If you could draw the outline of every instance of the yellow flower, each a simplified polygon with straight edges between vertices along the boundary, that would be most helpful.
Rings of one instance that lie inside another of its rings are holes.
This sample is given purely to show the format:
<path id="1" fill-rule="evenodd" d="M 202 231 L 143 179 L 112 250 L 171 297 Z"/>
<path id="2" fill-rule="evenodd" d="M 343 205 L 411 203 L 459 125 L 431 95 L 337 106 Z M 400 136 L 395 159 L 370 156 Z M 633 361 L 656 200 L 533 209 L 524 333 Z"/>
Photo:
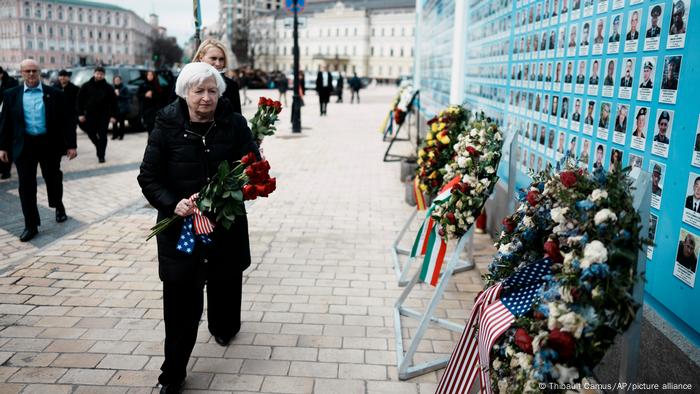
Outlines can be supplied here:
<path id="1" fill-rule="evenodd" d="M 425 190 L 426 192 L 428 188 L 427 185 L 421 183 L 420 186 L 421 191 L 425 192 Z"/>
<path id="2" fill-rule="evenodd" d="M 433 171 L 429 176 L 428 178 L 431 179 L 433 179 L 437 178 L 438 173 L 437 171 Z"/>
<path id="3" fill-rule="evenodd" d="M 420 149 L 418 152 L 418 156 L 424 156 L 425 154 L 425 153 L 424 149 Z"/>
<path id="4" fill-rule="evenodd" d="M 433 138 L 433 133 L 427 133 L 426 137 L 426 141 L 431 141 Z"/>
<path id="5" fill-rule="evenodd" d="M 422 158 L 419 158 L 417 161 L 417 163 L 419 166 L 423 164 L 423 162 Z"/>
<path id="6" fill-rule="evenodd" d="M 439 140 L 442 144 L 447 145 L 450 143 L 450 139 L 449 137 L 445 135 L 445 136 L 439 139 Z"/>
<path id="7" fill-rule="evenodd" d="M 436 142 L 431 139 L 426 142 L 427 146 L 433 146 L 435 143 Z M 427 141 L 427 138 L 426 139 Z"/>
<path id="8" fill-rule="evenodd" d="M 435 157 L 434 156 L 434 152 L 432 151 L 431 151 L 428 153 L 428 157 L 431 158 Z"/>
<path id="9" fill-rule="evenodd" d="M 438 123 L 436 122 L 431 125 L 431 130 L 434 132 L 438 131 Z"/>

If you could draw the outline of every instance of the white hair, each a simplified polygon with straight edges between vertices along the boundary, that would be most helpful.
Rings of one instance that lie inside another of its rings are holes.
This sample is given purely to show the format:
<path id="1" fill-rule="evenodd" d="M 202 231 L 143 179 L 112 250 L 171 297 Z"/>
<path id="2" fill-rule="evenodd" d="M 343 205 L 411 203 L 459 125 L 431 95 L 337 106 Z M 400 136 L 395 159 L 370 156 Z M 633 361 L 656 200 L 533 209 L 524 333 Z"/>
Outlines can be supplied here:
<path id="1" fill-rule="evenodd" d="M 213 77 L 216 83 L 218 90 L 218 96 L 220 97 L 226 89 L 226 85 L 222 77 L 214 67 L 204 62 L 196 62 L 185 65 L 180 72 L 176 82 L 175 93 L 182 98 L 186 98 L 189 89 L 202 83 L 206 80 Z"/>

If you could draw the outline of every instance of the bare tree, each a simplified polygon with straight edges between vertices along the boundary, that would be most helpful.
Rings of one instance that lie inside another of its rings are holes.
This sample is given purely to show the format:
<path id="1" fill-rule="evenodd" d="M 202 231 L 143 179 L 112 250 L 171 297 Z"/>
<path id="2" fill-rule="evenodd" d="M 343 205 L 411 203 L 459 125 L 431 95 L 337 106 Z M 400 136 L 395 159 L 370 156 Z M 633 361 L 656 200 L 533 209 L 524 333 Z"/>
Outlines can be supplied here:
<path id="1" fill-rule="evenodd" d="M 176 63 L 181 62 L 183 55 L 183 51 L 181 47 L 179 47 L 174 37 L 160 37 L 155 39 L 154 40 L 152 46 L 152 58 L 156 68 L 171 66 Z"/>

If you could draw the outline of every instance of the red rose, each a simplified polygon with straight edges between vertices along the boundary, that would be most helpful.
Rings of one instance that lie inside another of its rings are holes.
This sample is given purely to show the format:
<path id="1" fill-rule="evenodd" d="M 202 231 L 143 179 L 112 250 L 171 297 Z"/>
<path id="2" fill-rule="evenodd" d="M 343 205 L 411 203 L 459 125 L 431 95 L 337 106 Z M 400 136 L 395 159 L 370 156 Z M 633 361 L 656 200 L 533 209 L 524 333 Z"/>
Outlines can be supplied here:
<path id="1" fill-rule="evenodd" d="M 559 361 L 564 362 L 568 361 L 574 356 L 575 350 L 575 339 L 571 333 L 557 329 L 555 329 L 550 332 L 549 337 L 547 342 L 548 346 L 557 352 L 559 356 Z"/>
<path id="2" fill-rule="evenodd" d="M 528 192 L 526 199 L 531 206 L 535 206 L 537 203 L 538 202 L 540 193 L 538 191 L 534 191 L 534 190 Z"/>
<path id="3" fill-rule="evenodd" d="M 436 180 L 432 180 L 431 184 L 433 188 L 434 187 L 438 187 L 439 186 L 439 182 Z"/>
<path id="4" fill-rule="evenodd" d="M 545 317 L 543 313 L 539 311 L 535 311 L 533 314 L 533 317 L 537 320 L 541 320 Z"/>
<path id="5" fill-rule="evenodd" d="M 471 146 L 468 146 L 467 149 L 468 154 L 473 156 L 475 155 L 479 155 L 481 154 L 478 150 Z"/>
<path id="6" fill-rule="evenodd" d="M 256 161 L 256 157 L 254 153 L 252 152 L 250 152 L 246 155 L 240 160 L 242 164 L 246 164 L 253 163 Z"/>
<path id="7" fill-rule="evenodd" d="M 267 197 L 269 193 L 268 194 L 266 185 L 257 185 L 255 186 L 257 194 L 257 195 L 261 197 Z"/>
<path id="8" fill-rule="evenodd" d="M 560 179 L 563 185 L 568 188 L 576 184 L 577 180 L 577 178 L 575 172 L 571 171 L 565 171 L 560 174 Z"/>
<path id="9" fill-rule="evenodd" d="M 527 331 L 522 328 L 518 328 L 515 333 L 515 344 L 523 351 L 528 354 L 533 354 L 532 343 L 532 338 L 527 332 Z"/>
<path id="10" fill-rule="evenodd" d="M 440 227 L 438 230 L 438 232 L 439 236 L 443 237 L 445 236 L 445 232 L 443 227 Z"/>
<path id="11" fill-rule="evenodd" d="M 270 178 L 267 184 L 266 185 L 266 190 L 268 194 L 270 194 L 276 190 L 276 178 Z"/>
<path id="12" fill-rule="evenodd" d="M 508 218 L 503 219 L 502 223 L 506 232 L 509 233 L 513 232 L 515 229 L 517 225 L 511 218 L 507 217 Z"/>
<path id="13" fill-rule="evenodd" d="M 575 288 L 571 288 L 570 293 L 574 301 L 578 301 L 580 299 L 581 295 L 581 291 L 577 288 L 573 287 Z"/>
<path id="14" fill-rule="evenodd" d="M 450 224 L 454 224 L 456 221 L 456 219 L 454 213 L 450 212 L 449 211 L 446 215 L 446 218 Z"/>
<path id="15" fill-rule="evenodd" d="M 456 186 L 463 194 L 467 194 L 470 191 L 471 187 L 469 184 L 462 182 L 461 182 L 456 185 Z"/>
<path id="16" fill-rule="evenodd" d="M 544 243 L 543 249 L 546 255 L 550 257 L 554 263 L 560 263 L 563 261 L 563 257 L 557 244 L 553 240 L 549 240 Z"/>
<path id="17" fill-rule="evenodd" d="M 260 97 L 259 100 L 258 104 L 259 108 L 260 106 L 264 106 L 266 103 L 267 99 L 264 97 Z"/>
<path id="18" fill-rule="evenodd" d="M 255 186 L 248 184 L 244 185 L 242 190 L 244 196 L 244 200 L 253 200 L 257 198 L 257 191 L 255 187 Z"/>

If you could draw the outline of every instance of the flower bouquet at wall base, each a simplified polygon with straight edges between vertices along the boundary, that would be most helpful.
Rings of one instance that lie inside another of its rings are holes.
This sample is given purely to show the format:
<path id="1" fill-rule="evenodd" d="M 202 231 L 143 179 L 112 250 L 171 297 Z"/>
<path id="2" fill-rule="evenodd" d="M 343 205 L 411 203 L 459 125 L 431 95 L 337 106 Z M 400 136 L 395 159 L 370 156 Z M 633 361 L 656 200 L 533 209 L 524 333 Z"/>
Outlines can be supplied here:
<path id="1" fill-rule="evenodd" d="M 394 120 L 397 125 L 402 125 L 405 120 L 407 113 L 411 110 L 412 104 L 412 100 L 414 97 L 415 92 L 412 85 L 409 84 L 401 88 L 398 96 L 398 100 L 396 100 L 393 108 L 393 112 Z"/>
<path id="2" fill-rule="evenodd" d="M 221 161 L 216 173 L 208 184 L 190 198 L 196 205 L 195 212 L 192 216 L 187 217 L 183 226 L 183 235 L 188 232 L 186 228 L 193 229 L 197 235 L 206 235 L 212 232 L 215 226 L 220 225 L 229 230 L 238 215 L 246 215 L 244 201 L 253 200 L 259 197 L 266 197 L 276 190 L 276 179 L 269 176 L 270 165 L 267 160 L 256 160 L 255 154 L 250 152 L 239 161 L 235 162 L 233 167 L 226 161 Z M 162 232 L 179 219 L 179 215 L 175 215 L 162 220 L 155 225 L 146 239 L 148 240 Z"/>
<path id="3" fill-rule="evenodd" d="M 416 174 L 420 191 L 434 198 L 444 181 L 444 167 L 454 158 L 455 152 L 453 148 L 459 135 L 464 132 L 470 117 L 469 112 L 460 106 L 450 106 L 439 113 L 440 114 L 427 122 L 430 127 L 422 144 L 418 151 L 417 170 Z"/>
<path id="4" fill-rule="evenodd" d="M 281 103 L 265 97 L 259 99 L 257 112 L 251 120 L 251 130 L 253 137 L 258 144 L 261 145 L 264 137 L 273 135 L 276 130 L 274 123 L 278 120 L 278 116 L 282 109 Z"/>
<path id="5" fill-rule="evenodd" d="M 606 173 L 601 170 L 592 173 L 579 169 L 568 169 L 558 173 L 545 172 L 535 178 L 528 191 L 521 192 L 521 204 L 515 213 L 503 221 L 503 230 L 497 243 L 498 251 L 485 278 L 488 286 L 502 283 L 501 300 L 518 296 L 520 281 L 527 279 L 533 292 L 521 312 L 514 314 L 513 322 L 495 342 L 490 353 L 490 384 L 494 391 L 506 393 L 539 392 L 566 392 L 564 384 L 580 383 L 582 378 L 589 376 L 612 344 L 617 334 L 625 331 L 633 320 L 639 306 L 632 297 L 633 287 L 640 278 L 636 271 L 638 252 L 648 242 L 640 237 L 640 217 L 633 207 L 629 169 Z M 548 383 L 546 391 L 540 388 L 539 383 Z"/>
<path id="6" fill-rule="evenodd" d="M 445 180 L 451 180 L 458 176 L 462 178 L 451 189 L 450 196 L 437 202 L 431 216 L 439 223 L 439 235 L 448 240 L 459 238 L 467 232 L 481 212 L 498 179 L 496 172 L 500 161 L 503 142 L 503 137 L 496 124 L 490 123 L 486 119 L 471 121 L 464 133 L 458 135 L 456 143 L 453 148 L 456 157 L 445 165 L 442 171 Z"/>

